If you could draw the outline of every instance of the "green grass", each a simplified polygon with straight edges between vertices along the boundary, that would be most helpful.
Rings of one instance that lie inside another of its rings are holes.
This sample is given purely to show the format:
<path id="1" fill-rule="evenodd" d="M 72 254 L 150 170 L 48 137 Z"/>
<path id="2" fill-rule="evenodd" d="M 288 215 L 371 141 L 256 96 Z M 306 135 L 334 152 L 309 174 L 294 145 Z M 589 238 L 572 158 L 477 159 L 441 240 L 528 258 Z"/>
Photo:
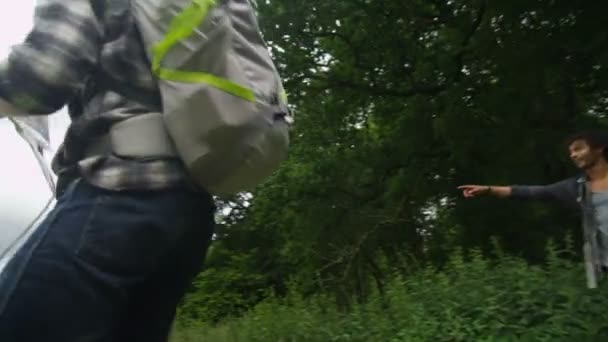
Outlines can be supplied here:
<path id="1" fill-rule="evenodd" d="M 204 328 L 206 327 L 176 327 L 172 337 L 171 342 L 190 342 L 213 341 L 238 341 L 239 339 L 235 331 L 232 331 L 230 326 L 226 325 L 221 326 Z"/>
<path id="2" fill-rule="evenodd" d="M 394 341 L 468 341 L 608 341 L 608 287 L 605 282 L 596 290 L 586 290 L 582 264 L 561 259 L 553 251 L 544 267 L 532 266 L 517 258 L 503 257 L 497 261 L 490 261 L 473 252 L 467 259 L 457 252 L 443 271 L 430 268 L 405 278 L 395 274 L 387 284 L 383 295 L 376 293 L 364 304 L 357 305 L 347 312 L 340 312 L 330 299 L 321 295 L 305 299 L 293 293 L 286 298 L 269 298 L 239 318 L 212 327 L 194 323 L 177 323 L 172 342 L 214 342 L 351 341 Z"/>

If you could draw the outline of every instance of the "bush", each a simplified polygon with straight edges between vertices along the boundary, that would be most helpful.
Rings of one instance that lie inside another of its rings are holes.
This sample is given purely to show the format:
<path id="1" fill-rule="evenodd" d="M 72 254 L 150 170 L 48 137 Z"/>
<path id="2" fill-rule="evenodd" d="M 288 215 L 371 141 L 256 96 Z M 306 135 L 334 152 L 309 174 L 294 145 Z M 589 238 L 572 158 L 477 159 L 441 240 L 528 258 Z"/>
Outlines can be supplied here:
<path id="1" fill-rule="evenodd" d="M 306 299 L 293 293 L 284 298 L 268 298 L 242 317 L 214 327 L 178 327 L 175 342 L 200 341 L 375 341 L 505 341 L 608 341 L 608 283 L 603 282 L 597 290 L 587 290 L 581 262 L 568 261 L 562 253 L 549 248 L 548 261 L 543 267 L 530 265 L 518 258 L 503 255 L 493 261 L 483 257 L 477 250 L 466 254 L 457 250 L 441 271 L 430 267 L 406 278 L 396 274 L 386 287 L 384 295 L 376 293 L 365 303 L 356 306 L 348 312 L 339 312 L 331 300 L 321 295 Z M 185 339 L 186 333 L 196 333 L 195 339 Z"/>
<path id="2" fill-rule="evenodd" d="M 183 326 L 198 325 L 202 323 L 216 323 L 224 317 L 236 316 L 241 314 L 262 300 L 265 296 L 264 289 L 267 286 L 265 276 L 247 271 L 253 268 L 247 264 L 252 263 L 248 254 L 230 256 L 228 264 L 222 267 L 210 267 L 200 274 L 193 283 L 193 290 L 185 296 L 184 302 L 180 306 L 178 312 L 178 323 Z"/>

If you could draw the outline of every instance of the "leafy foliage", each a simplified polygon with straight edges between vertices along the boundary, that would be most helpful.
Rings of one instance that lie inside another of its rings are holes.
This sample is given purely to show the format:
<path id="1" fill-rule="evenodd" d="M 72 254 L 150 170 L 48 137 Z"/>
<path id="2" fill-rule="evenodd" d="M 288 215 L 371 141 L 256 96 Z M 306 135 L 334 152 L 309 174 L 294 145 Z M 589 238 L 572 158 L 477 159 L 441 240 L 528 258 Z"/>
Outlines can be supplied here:
<path id="1" fill-rule="evenodd" d="M 462 183 L 550 183 L 572 175 L 561 141 L 574 130 L 591 126 L 605 127 L 607 110 L 608 30 L 602 29 L 608 3 L 600 1 L 530 0 L 495 1 L 479 0 L 361 0 L 339 1 L 301 0 L 259 1 L 260 23 L 289 91 L 290 101 L 297 114 L 290 157 L 273 177 L 249 196 L 244 195 L 222 204 L 224 217 L 205 271 L 180 313 L 204 324 L 239 315 L 274 292 L 284 296 L 289 288 L 308 299 L 323 294 L 337 304 L 336 314 L 373 298 L 397 296 L 398 288 L 410 288 L 396 307 L 394 315 L 413 315 L 425 329 L 407 326 L 411 342 L 435 331 L 458 338 L 504 329 L 505 334 L 521 332 L 503 322 L 507 316 L 511 325 L 516 314 L 530 321 L 516 323 L 534 330 L 536 322 L 546 322 L 543 310 L 561 306 L 545 292 L 557 283 L 534 266 L 545 261 L 544 247 L 548 239 L 572 235 L 577 252 L 580 245 L 579 216 L 551 205 L 487 199 L 464 201 L 454 189 Z M 491 272 L 486 260 L 468 265 L 465 274 L 482 279 L 463 279 L 448 269 L 461 267 L 448 257 L 451 250 L 477 248 L 485 257 L 492 250 L 491 235 L 501 239 L 506 255 L 516 254 L 532 265 L 524 267 L 523 261 L 502 261 L 502 272 Z M 277 318 L 281 308 L 265 302 L 252 317 Z M 446 271 L 431 278 L 434 284 L 426 283 L 418 265 L 427 264 Z M 575 318 L 552 318 L 555 324 L 576 325 Z M 561 297 L 574 301 L 570 309 L 585 312 L 578 300 L 565 294 Z M 429 290 L 437 291 L 443 302 L 432 304 Z M 423 308 L 414 302 L 415 296 L 428 296 Z M 346 323 L 338 316 L 317 316 L 325 320 Z M 287 321 L 284 327 L 268 331 L 297 330 Z M 492 301 L 508 304 L 508 310 L 493 306 Z M 473 303 L 488 303 L 479 314 Z M 355 316 L 352 322 L 361 322 L 365 316 Z M 568 256 L 580 263 L 580 254 Z M 402 311 L 400 305 L 407 305 L 412 311 Z M 428 317 L 442 317 L 448 324 Z M 515 284 L 503 284 L 514 277 Z"/>
<path id="2" fill-rule="evenodd" d="M 607 314 L 605 308 L 608 303 L 608 284 L 604 283 L 600 289 L 591 291 L 586 289 L 580 280 L 585 277 L 579 264 L 566 259 L 552 247 L 546 264 L 542 267 L 530 265 L 520 258 L 503 256 L 496 260 L 485 259 L 478 250 L 467 253 L 454 252 L 443 270 L 429 267 L 405 278 L 397 274 L 387 283 L 385 295 L 374 293 L 367 302 L 357 305 L 347 313 L 339 310 L 331 299 L 319 294 L 306 299 L 293 293 L 285 298 L 268 298 L 239 320 L 227 322 L 218 327 L 180 328 L 181 336 L 176 334 L 176 341 L 334 341 L 490 341 L 494 342 L 523 341 L 601 341 L 608 336 Z M 191 334 L 192 340 L 186 338 L 187 332 Z"/>

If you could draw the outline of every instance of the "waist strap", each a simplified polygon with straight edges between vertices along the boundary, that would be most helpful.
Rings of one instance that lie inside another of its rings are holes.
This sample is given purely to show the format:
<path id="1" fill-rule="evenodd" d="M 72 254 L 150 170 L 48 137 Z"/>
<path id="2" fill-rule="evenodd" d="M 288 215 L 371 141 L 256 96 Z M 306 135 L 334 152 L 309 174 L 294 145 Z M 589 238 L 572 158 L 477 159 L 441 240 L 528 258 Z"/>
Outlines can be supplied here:
<path id="1" fill-rule="evenodd" d="M 86 156 L 103 155 L 111 153 L 120 157 L 133 158 L 174 158 L 178 156 L 172 140 L 168 134 L 164 125 L 162 114 L 158 113 L 151 113 L 137 116 L 117 123 L 112 126 L 108 133 L 96 139 L 86 150 Z"/>

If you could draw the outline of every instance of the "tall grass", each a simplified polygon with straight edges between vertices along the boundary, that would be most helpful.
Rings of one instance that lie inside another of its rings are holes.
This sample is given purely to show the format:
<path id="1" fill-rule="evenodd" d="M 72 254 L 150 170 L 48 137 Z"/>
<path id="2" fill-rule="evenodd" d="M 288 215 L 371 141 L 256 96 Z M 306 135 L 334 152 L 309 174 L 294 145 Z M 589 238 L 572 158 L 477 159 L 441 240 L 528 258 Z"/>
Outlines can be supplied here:
<path id="1" fill-rule="evenodd" d="M 447 265 L 440 270 L 430 267 L 407 277 L 395 274 L 387 284 L 384 294 L 375 293 L 366 303 L 357 305 L 348 312 L 340 312 L 331 299 L 321 295 L 304 299 L 295 292 L 284 298 L 269 298 L 255 307 L 242 317 L 212 327 L 194 322 L 176 324 L 173 342 L 207 341 L 211 342 L 350 341 L 409 341 L 464 341 L 608 341 L 608 282 L 602 283 L 599 289 L 587 290 L 581 262 L 569 261 L 553 248 L 549 248 L 548 261 L 542 267 L 529 265 L 524 260 L 504 255 L 497 260 L 488 260 L 475 250 L 469 253 L 455 252 Z"/>

